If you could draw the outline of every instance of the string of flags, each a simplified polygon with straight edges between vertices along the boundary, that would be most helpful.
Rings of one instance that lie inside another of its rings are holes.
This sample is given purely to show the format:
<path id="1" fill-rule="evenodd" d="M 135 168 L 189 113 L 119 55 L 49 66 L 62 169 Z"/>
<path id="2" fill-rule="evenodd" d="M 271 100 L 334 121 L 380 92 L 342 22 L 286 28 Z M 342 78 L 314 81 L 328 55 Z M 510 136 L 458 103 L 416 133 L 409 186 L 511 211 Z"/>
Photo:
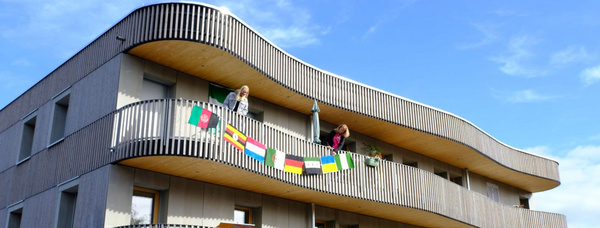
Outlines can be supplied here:
<path id="1" fill-rule="evenodd" d="M 236 149 L 250 157 L 270 167 L 286 172 L 298 174 L 324 174 L 354 168 L 354 162 L 349 153 L 342 153 L 320 157 L 304 157 L 288 154 L 283 152 L 266 146 L 260 142 L 244 134 L 228 123 L 223 134 L 223 138 Z M 216 128 L 220 122 L 220 118 L 209 110 L 198 106 L 193 106 L 191 114 L 188 123 L 201 128 Z"/>

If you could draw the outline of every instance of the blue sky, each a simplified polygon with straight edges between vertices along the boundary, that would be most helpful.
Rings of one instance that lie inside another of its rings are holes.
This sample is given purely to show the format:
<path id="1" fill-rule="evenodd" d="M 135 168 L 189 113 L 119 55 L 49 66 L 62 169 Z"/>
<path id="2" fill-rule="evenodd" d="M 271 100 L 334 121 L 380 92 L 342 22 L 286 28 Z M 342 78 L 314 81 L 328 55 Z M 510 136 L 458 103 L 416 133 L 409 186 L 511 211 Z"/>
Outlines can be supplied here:
<path id="1" fill-rule="evenodd" d="M 307 63 L 324 70 L 455 114 L 466 119 L 508 145 L 557 160 L 560 164 L 561 186 L 546 192 L 534 194 L 533 209 L 566 214 L 570 227 L 592 227 L 600 223 L 600 179 L 592 176 L 600 172 L 600 123 L 598 119 L 600 108 L 600 2 L 591 0 L 573 1 L 474 1 L 405 1 L 401 0 L 379 1 L 349 1 L 228 0 L 203 2 L 218 6 L 225 6 L 234 14 L 285 51 Z M 5 106 L 137 7 L 156 1 L 74 0 L 0 0 L 0 108 Z"/>

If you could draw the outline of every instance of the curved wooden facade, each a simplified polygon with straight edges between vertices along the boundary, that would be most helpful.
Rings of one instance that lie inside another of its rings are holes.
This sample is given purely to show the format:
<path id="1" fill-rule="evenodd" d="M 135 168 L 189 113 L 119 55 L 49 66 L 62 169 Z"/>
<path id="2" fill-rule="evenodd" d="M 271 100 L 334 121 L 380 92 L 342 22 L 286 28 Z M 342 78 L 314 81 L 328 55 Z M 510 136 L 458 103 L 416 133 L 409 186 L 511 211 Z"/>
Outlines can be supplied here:
<path id="1" fill-rule="evenodd" d="M 167 3 L 146 6 L 136 10 L 115 25 L 1 111 L 0 129 L 7 129 L 27 114 L 49 101 L 38 97 L 51 97 L 86 76 L 122 53 L 127 53 L 202 79 L 233 88 L 239 87 L 241 82 L 252 87 L 252 96 L 294 111 L 308 115 L 315 100 L 319 103 L 321 120 L 334 123 L 339 119 L 346 119 L 352 130 L 395 146 L 400 147 L 530 192 L 552 189 L 560 184 L 557 162 L 513 148 L 495 139 L 471 123 L 455 115 L 325 72 L 299 60 L 281 50 L 234 16 L 224 14 L 214 7 L 188 3 Z M 167 99 L 146 101 L 128 105 L 112 112 L 67 136 L 60 142 L 34 154 L 27 162 L 0 172 L 0 180 L 19 187 L 5 194 L 0 206 L 4 207 L 14 202 L 42 192 L 68 180 L 109 164 L 118 163 L 130 166 L 304 202 L 313 202 L 330 207 L 427 227 L 566 227 L 566 217 L 557 214 L 527 210 L 499 204 L 431 173 L 392 162 L 383 162 L 377 170 L 361 166 L 354 170 L 316 176 L 306 176 L 284 173 L 252 161 L 226 145 L 218 134 L 199 133 L 186 124 L 185 115 L 194 103 L 213 109 L 230 122 L 246 127 L 258 140 L 281 149 L 302 148 L 297 155 L 308 156 L 327 154 L 323 147 L 290 135 L 251 119 L 232 115 L 228 112 L 197 101 Z M 18 173 L 27 173 L 31 178 L 42 180 L 26 186 Z M 364 161 L 364 156 L 352 154 L 357 163 Z M 261 188 L 257 184 L 270 184 L 273 188 Z"/>
<path id="2" fill-rule="evenodd" d="M 380 140 L 489 177 L 531 192 L 543 191 L 559 186 L 558 162 L 513 148 L 497 140 L 466 120 L 446 112 L 324 72 L 289 55 L 265 39 L 235 17 L 223 14 L 217 10 L 203 5 L 189 4 L 160 4 L 140 8 L 115 25 L 51 74 L 60 77 L 47 77 L 26 92 L 53 95 L 82 77 L 121 52 L 127 52 L 189 74 L 234 88 L 239 87 L 240 81 L 246 82 L 252 89 L 253 96 L 308 115 L 315 99 L 321 107 L 320 119 L 336 123 L 336 119 L 355 120 L 349 123 L 353 130 Z M 14 116 L 1 116 L 8 119 L 19 118 L 44 101 L 19 99 L 8 106 L 21 106 L 23 111 Z"/>

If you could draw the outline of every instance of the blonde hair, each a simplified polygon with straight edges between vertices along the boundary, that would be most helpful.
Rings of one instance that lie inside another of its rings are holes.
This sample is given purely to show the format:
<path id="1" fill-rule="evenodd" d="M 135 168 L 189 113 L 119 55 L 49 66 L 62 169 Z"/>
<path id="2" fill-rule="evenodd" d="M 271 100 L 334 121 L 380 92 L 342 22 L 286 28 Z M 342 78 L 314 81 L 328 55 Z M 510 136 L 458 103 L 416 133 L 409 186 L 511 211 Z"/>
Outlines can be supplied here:
<path id="1" fill-rule="evenodd" d="M 346 138 L 350 136 L 350 134 L 348 126 L 346 124 L 342 124 L 340 125 L 336 128 L 335 129 L 336 133 L 340 133 L 339 132 L 342 128 L 346 131 L 343 134 L 344 137 Z"/>
<path id="2" fill-rule="evenodd" d="M 239 88 L 241 89 L 236 90 L 236 100 L 240 100 L 247 99 L 248 96 L 250 91 L 248 86 L 247 85 L 243 85 L 243 86 Z M 240 95 L 242 90 L 243 92 L 244 88 L 247 92 L 246 95 L 242 97 Z"/>

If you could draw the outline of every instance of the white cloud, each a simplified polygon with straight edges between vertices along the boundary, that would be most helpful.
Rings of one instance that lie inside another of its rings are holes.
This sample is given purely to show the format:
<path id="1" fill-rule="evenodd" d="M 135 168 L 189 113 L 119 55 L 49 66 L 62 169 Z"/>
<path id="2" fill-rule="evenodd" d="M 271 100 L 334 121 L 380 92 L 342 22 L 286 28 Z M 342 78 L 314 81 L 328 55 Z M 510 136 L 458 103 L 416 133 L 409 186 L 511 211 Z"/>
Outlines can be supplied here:
<path id="1" fill-rule="evenodd" d="M 521 103 L 538 102 L 557 98 L 560 96 L 554 96 L 541 94 L 532 89 L 528 89 L 528 90 L 517 91 L 501 94 L 495 96 L 512 103 Z"/>
<path id="2" fill-rule="evenodd" d="M 363 33 L 362 38 L 363 40 L 369 38 L 370 35 L 376 33 L 380 27 L 384 26 L 399 17 L 402 12 L 407 8 L 411 6 L 417 2 L 417 0 L 399 0 L 394 3 L 396 4 L 389 5 L 385 5 L 386 7 L 381 9 L 379 13 L 376 21 Z"/>
<path id="3" fill-rule="evenodd" d="M 550 62 L 551 64 L 555 64 L 562 65 L 572 63 L 584 61 L 588 60 L 591 56 L 587 52 L 584 46 L 570 46 L 565 49 L 561 51 L 554 53 L 551 57 Z"/>
<path id="4" fill-rule="evenodd" d="M 594 136 L 592 136 L 587 139 L 593 141 L 600 140 L 600 134 Z"/>
<path id="5" fill-rule="evenodd" d="M 458 49 L 472 49 L 484 46 L 492 43 L 497 41 L 498 37 L 495 31 L 497 26 L 497 25 L 489 23 L 474 23 L 473 26 L 484 36 L 479 41 L 471 43 L 469 43 L 458 45 Z"/>
<path id="6" fill-rule="evenodd" d="M 314 44 L 319 42 L 319 39 L 312 34 L 307 32 L 301 28 L 297 27 L 290 27 L 286 28 L 273 28 L 266 31 L 264 35 L 275 44 L 282 47 L 302 47 Z"/>
<path id="7" fill-rule="evenodd" d="M 526 63 L 534 59 L 536 55 L 529 50 L 540 42 L 533 38 L 526 35 L 521 35 L 523 36 L 514 37 L 510 40 L 507 46 L 508 50 L 508 55 L 503 55 L 491 58 L 491 60 L 501 64 L 500 70 L 506 74 L 510 75 L 530 77 L 535 77 L 545 75 L 547 72 L 543 70 L 532 67 L 526 65 Z"/>
<path id="8" fill-rule="evenodd" d="M 25 67 L 29 67 L 35 65 L 32 62 L 25 58 L 20 58 L 12 61 L 11 64 L 12 66 Z"/>
<path id="9" fill-rule="evenodd" d="M 260 1 L 248 0 L 238 0 L 234 1 L 221 1 L 217 3 L 226 7 L 235 15 L 276 45 L 282 47 L 302 47 L 319 43 L 319 38 L 315 35 L 324 33 L 322 28 L 315 24 L 312 20 L 312 15 L 307 9 L 296 6 L 289 1 L 283 0 Z"/>
<path id="10" fill-rule="evenodd" d="M 600 188 L 600 178 L 596 178 L 595 175 L 600 172 L 600 146 L 591 145 L 579 146 L 567 152 L 564 156 L 560 156 L 555 159 L 559 161 L 559 169 L 561 180 L 561 185 L 554 189 L 544 192 L 534 194 L 533 201 L 534 209 L 543 211 L 554 212 L 566 215 L 569 223 L 569 227 L 575 228 L 588 227 L 596 227 L 600 222 L 600 206 L 600 194 L 597 194 Z"/>
<path id="11" fill-rule="evenodd" d="M 588 68 L 582 71 L 580 75 L 581 80 L 588 86 L 595 83 L 600 81 L 600 65 L 594 67 Z"/>

